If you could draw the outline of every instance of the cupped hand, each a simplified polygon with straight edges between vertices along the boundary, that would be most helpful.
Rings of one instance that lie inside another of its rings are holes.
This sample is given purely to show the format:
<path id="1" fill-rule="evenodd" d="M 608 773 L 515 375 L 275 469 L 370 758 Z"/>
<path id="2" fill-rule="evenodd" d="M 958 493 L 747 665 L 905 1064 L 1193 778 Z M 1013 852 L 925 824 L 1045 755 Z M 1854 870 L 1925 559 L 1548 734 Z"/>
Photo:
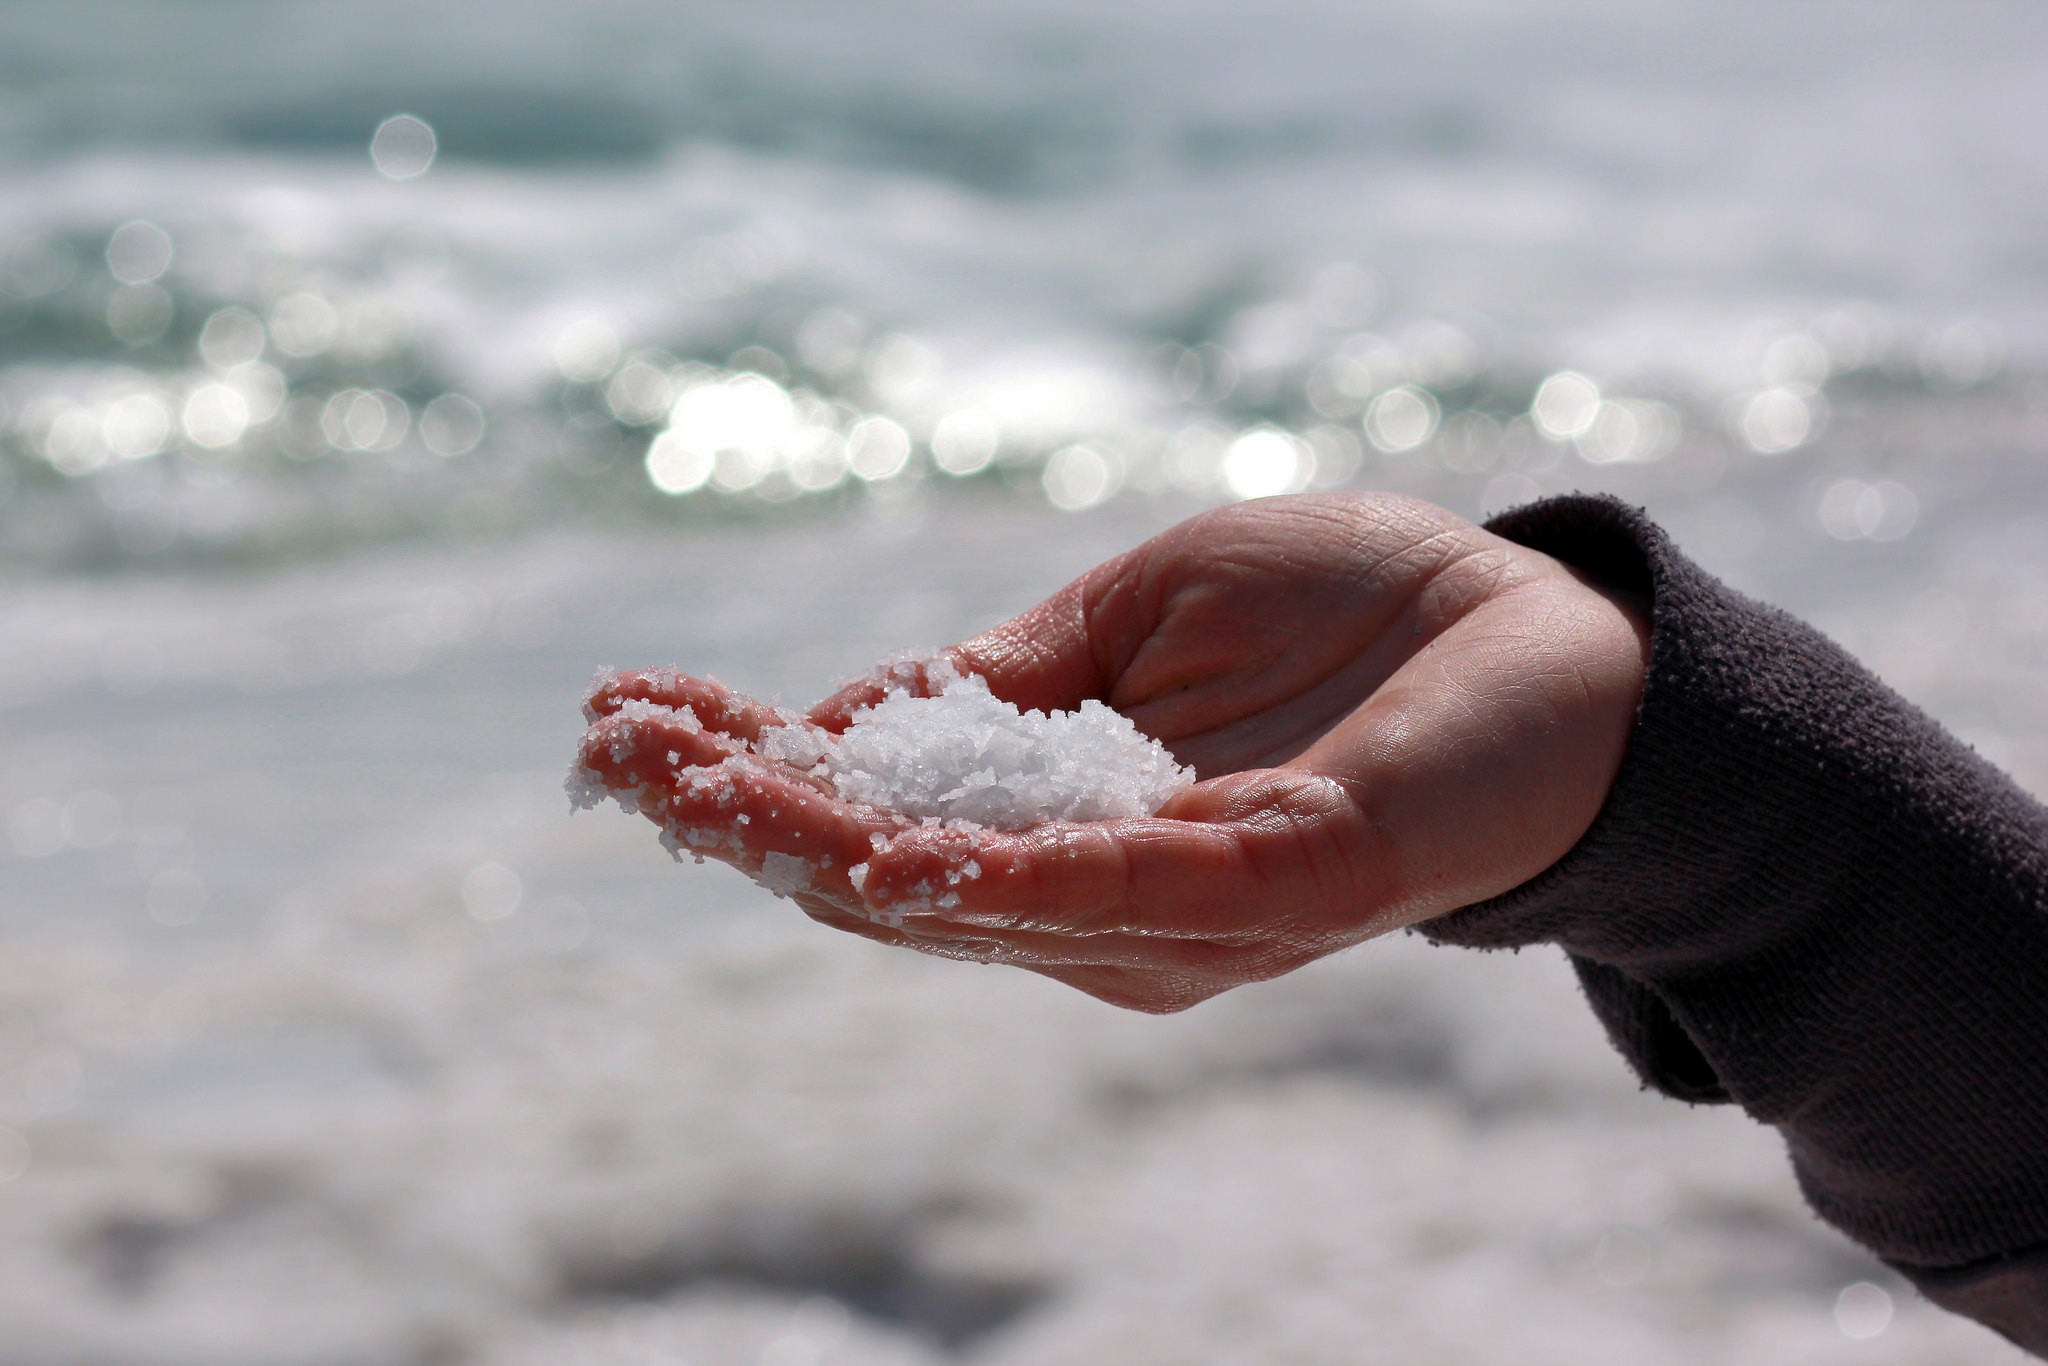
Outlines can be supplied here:
<path id="1" fill-rule="evenodd" d="M 734 862 L 837 928 L 947 956 L 1017 964 L 1128 1008 L 1166 1012 L 1513 888 L 1561 859 L 1593 821 L 1621 764 L 1643 685 L 1648 631 L 1640 608 L 1556 562 L 1420 501 L 1379 494 L 1261 499 L 1200 515 L 1087 573 L 1032 610 L 944 652 L 958 669 L 986 677 L 994 694 L 1023 708 L 1072 709 L 1088 697 L 1105 701 L 1195 769 L 1200 779 L 1153 816 L 1002 832 L 932 828 L 840 799 L 802 768 L 758 753 L 763 732 L 783 725 L 836 731 L 891 686 L 921 686 L 922 672 L 900 666 L 847 686 L 799 719 L 704 681 L 662 671 L 606 678 L 591 695 L 583 768 L 662 826 L 672 847 Z"/>

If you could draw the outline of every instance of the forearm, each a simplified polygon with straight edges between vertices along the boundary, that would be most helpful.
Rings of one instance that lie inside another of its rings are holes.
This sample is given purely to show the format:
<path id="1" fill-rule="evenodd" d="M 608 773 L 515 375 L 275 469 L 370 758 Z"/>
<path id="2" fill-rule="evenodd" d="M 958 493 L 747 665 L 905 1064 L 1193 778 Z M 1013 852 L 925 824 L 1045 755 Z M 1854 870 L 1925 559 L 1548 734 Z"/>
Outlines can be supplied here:
<path id="1" fill-rule="evenodd" d="M 1913 1275 L 1932 1297 L 2048 1354 L 2048 812 L 1808 627 L 1740 597 L 1683 559 L 1641 516 L 1605 499 L 1558 499 L 1499 519 L 1491 529 L 1644 596 L 1652 603 L 1652 660 L 1638 727 L 1610 800 L 1581 844 L 1554 868 L 1506 896 L 1430 922 L 1433 938 L 1481 946 L 1557 941 L 1570 951 L 1612 1036 L 1649 1083 L 1688 1100 L 1730 1099 L 1785 1133 L 1803 1188 L 1822 1216 Z"/>

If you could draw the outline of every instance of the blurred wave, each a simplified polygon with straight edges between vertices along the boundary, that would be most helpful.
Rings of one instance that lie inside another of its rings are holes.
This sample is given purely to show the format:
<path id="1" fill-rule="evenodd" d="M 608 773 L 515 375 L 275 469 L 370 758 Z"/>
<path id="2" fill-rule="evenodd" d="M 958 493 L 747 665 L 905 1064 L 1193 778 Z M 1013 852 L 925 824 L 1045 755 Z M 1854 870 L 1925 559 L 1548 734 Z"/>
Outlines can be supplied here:
<path id="1" fill-rule="evenodd" d="M 1636 466 L 1685 465 L 1679 487 L 1762 499 L 1784 479 L 1770 457 L 1828 451 L 1924 412 L 1956 449 L 2036 440 L 2043 418 L 2048 184 L 2028 131 L 2043 102 L 2024 53 L 2044 22 L 2030 6 L 1677 7 L 1652 19 L 1599 5 L 1524 14 L 1477 5 L 1444 25 L 1420 9 L 1293 4 L 1256 23 L 1222 6 L 1138 5 L 1108 16 L 1048 3 L 987 17 L 921 4 L 710 11 L 622 4 L 567 33 L 546 7 L 500 7 L 486 25 L 463 7 L 105 3 L 0 14 L 0 169 L 13 189 L 0 213 L 0 555 L 47 566 L 266 558 L 400 537 L 491 534 L 565 520 L 687 522 L 946 492 L 956 482 L 1072 510 L 1135 495 L 1209 500 L 1373 480 L 1480 511 L 1569 481 L 1656 487 Z M 1876 446 L 1838 454 L 1842 472 L 1924 496 L 1938 455 Z M 1900 493 L 1831 524 L 1903 535 Z M 1809 535 L 1831 525 L 1810 491 Z"/>

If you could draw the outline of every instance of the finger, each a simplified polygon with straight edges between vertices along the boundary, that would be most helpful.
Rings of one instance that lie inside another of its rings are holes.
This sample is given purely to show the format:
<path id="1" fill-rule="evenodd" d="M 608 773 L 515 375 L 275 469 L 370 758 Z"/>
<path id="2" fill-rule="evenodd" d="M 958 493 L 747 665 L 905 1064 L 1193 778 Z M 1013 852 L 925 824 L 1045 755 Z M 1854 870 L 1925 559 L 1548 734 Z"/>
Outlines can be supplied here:
<path id="1" fill-rule="evenodd" d="M 579 767 L 613 792 L 621 795 L 646 788 L 667 788 L 683 768 L 717 765 L 744 751 L 743 746 L 722 734 L 706 729 L 691 710 L 666 708 L 648 702 L 630 703 L 592 724 L 579 744 Z"/>
<path id="2" fill-rule="evenodd" d="M 1357 775 L 1354 787 L 1371 826 L 1381 832 L 1397 894 L 1425 916 L 1481 901 L 1523 884 L 1565 855 L 1589 828 L 1607 797 L 1626 750 L 1641 690 L 1642 625 L 1608 600 L 1550 582 L 1517 589 L 1480 605 L 1444 632 L 1302 758 L 1301 763 Z"/>
<path id="3" fill-rule="evenodd" d="M 878 705 L 894 692 L 919 697 L 930 696 L 940 690 L 933 680 L 934 671 L 965 671 L 948 650 L 940 650 L 925 655 L 907 654 L 884 660 L 859 677 L 845 682 L 806 712 L 806 720 L 836 734 L 846 729 L 855 714 Z"/>
<path id="4" fill-rule="evenodd" d="M 1238 985 L 1277 976 L 1306 961 L 1306 957 L 1280 961 L 1269 950 L 1123 935 L 1077 937 L 1019 932 L 975 934 L 957 928 L 934 932 L 915 919 L 898 926 L 872 920 L 815 895 L 799 894 L 793 899 L 817 922 L 876 942 L 953 960 L 1018 967 L 1057 981 L 1120 1007 L 1156 1014 L 1178 1010 Z"/>
<path id="5" fill-rule="evenodd" d="M 585 699 L 585 713 L 593 722 L 636 701 L 677 710 L 688 710 L 704 727 L 752 745 L 765 729 L 796 723 L 799 718 L 789 712 L 729 688 L 714 680 L 695 677 L 672 669 L 647 669 L 600 675 Z"/>
<path id="6" fill-rule="evenodd" d="M 1065 940 L 1056 945 L 1046 935 L 1046 952 L 1036 955 L 1019 948 L 1013 937 L 992 937 L 954 928 L 931 929 L 928 922 L 914 924 L 894 918 L 878 919 L 814 892 L 802 892 L 792 898 L 806 914 L 821 924 L 881 943 L 959 961 L 1034 966 L 1044 969 L 1093 966 L 1093 961 L 1072 951 L 1073 944 L 1083 941 Z"/>
<path id="7" fill-rule="evenodd" d="M 900 927 L 874 918 L 859 907 L 858 898 L 836 900 L 817 891 L 799 891 L 790 897 L 807 916 L 821 925 L 892 947 L 916 948 L 919 944 Z"/>
<path id="8" fill-rule="evenodd" d="M 718 858 L 739 867 L 779 893 L 803 892 L 822 896 L 852 908 L 863 908 L 862 898 L 850 880 L 851 870 L 869 861 L 878 841 L 901 831 L 903 818 L 876 809 L 843 802 L 780 770 L 743 755 L 714 768 L 688 769 L 648 814 L 660 823 L 673 850 Z"/>
<path id="9" fill-rule="evenodd" d="M 1369 933 L 1380 893 L 1369 873 L 1371 839 L 1347 793 L 1333 781 L 1312 773 L 1281 768 L 1216 780 L 1183 792 L 1161 816 L 1092 823 L 1054 823 L 1015 833 L 917 828 L 906 832 L 873 858 L 862 893 L 869 907 L 1001 930 L 1039 930 L 1068 936 L 1119 932 L 1242 945 L 1285 938 L 1285 923 L 1352 924 Z"/>
<path id="10" fill-rule="evenodd" d="M 920 945 L 939 946 L 955 956 L 1040 970 L 1069 969 L 1112 969 L 1144 973 L 1162 973 L 1216 984 L 1216 989 L 1273 975 L 1285 969 L 1270 966 L 1281 957 L 1273 947 L 1262 943 L 1239 944 L 1121 933 L 1083 935 L 1023 929 L 985 927 L 937 917 L 908 914 L 893 926 Z"/>
<path id="11" fill-rule="evenodd" d="M 644 704 L 626 707 L 589 728 L 578 753 L 583 769 L 663 828 L 665 841 L 674 853 L 716 857 L 741 868 L 780 893 L 823 888 L 856 908 L 863 903 L 847 880 L 847 870 L 869 857 L 876 837 L 895 833 L 904 823 L 899 816 L 838 801 L 801 773 L 747 753 L 728 737 L 703 729 L 688 712 L 669 711 Z"/>
<path id="12" fill-rule="evenodd" d="M 1444 511 L 1410 500 L 1324 495 L 1241 504 L 1200 516 L 1094 568 L 1035 607 L 944 652 L 957 668 L 986 678 L 994 695 L 1025 709 L 1072 710 L 1085 700 L 1103 700 L 1168 742 L 1262 711 L 1297 692 L 1302 666 L 1277 667 L 1307 650 L 1317 661 L 1314 672 L 1333 676 L 1349 666 L 1354 678 L 1330 682 L 1331 690 L 1354 702 L 1419 642 L 1389 630 L 1396 617 L 1411 612 L 1427 635 L 1435 618 L 1412 601 L 1441 569 L 1470 555 L 1476 530 Z M 1370 660 L 1355 656 L 1385 638 Z M 1330 717 L 1348 709 L 1333 702 Z"/>

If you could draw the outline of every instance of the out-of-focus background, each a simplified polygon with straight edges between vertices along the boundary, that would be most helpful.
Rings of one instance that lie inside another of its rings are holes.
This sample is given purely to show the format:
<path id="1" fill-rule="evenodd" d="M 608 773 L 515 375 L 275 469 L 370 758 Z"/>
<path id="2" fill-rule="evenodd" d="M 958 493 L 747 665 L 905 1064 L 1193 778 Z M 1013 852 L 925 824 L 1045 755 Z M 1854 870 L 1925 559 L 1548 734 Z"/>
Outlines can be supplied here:
<path id="1" fill-rule="evenodd" d="M 1768 1131 L 1638 1094 L 1549 952 L 1493 957 L 1382 943 L 1168 1020 L 1123 1016 L 1033 977 L 916 959 L 831 934 L 722 869 L 671 866 L 646 827 L 611 810 L 570 820 L 560 789 L 595 667 L 670 662 L 799 702 L 893 648 L 950 640 L 1027 604 L 1097 559 L 1216 501 L 1310 487 L 1398 488 L 1474 516 L 1557 490 L 1608 489 L 1645 504 L 1710 568 L 1816 621 L 2038 792 L 2048 786 L 2048 14 L 2032 3 L 1386 4 L 513 3 L 72 0 L 0 11 L 0 1366 L 494 1366 L 680 1363 L 1925 1363 L 2017 1360 L 1806 1217 Z"/>

